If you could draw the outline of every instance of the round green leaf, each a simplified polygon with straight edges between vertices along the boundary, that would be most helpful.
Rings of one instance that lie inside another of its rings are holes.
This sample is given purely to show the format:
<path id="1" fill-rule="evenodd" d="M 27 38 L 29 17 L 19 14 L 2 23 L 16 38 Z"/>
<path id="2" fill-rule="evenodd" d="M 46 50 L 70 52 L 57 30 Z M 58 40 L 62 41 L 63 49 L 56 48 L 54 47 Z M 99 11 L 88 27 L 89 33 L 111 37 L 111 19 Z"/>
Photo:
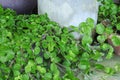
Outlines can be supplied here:
<path id="1" fill-rule="evenodd" d="M 39 64 L 43 63 L 43 61 L 42 57 L 38 56 L 40 57 L 37 57 L 35 61 L 36 61 L 37 64 Z"/>
<path id="2" fill-rule="evenodd" d="M 99 34 L 103 34 L 105 32 L 105 28 L 103 24 L 97 24 L 96 27 L 96 32 Z"/>
<path id="3" fill-rule="evenodd" d="M 46 72 L 46 68 L 39 66 L 37 66 L 37 69 L 40 73 L 45 74 Z"/>
<path id="4" fill-rule="evenodd" d="M 44 79 L 49 80 L 52 78 L 52 74 L 50 73 L 45 73 L 44 78 Z"/>
<path id="5" fill-rule="evenodd" d="M 25 74 L 23 75 L 22 76 L 22 80 L 29 80 L 29 75 Z"/>
<path id="6" fill-rule="evenodd" d="M 90 64 L 89 61 L 82 60 L 82 62 L 81 60 L 78 66 L 80 69 L 85 70 L 89 69 L 90 68 Z"/>
<path id="7" fill-rule="evenodd" d="M 120 36 L 116 35 L 113 35 L 111 39 L 114 46 L 120 46 Z"/>
<path id="8" fill-rule="evenodd" d="M 116 26 L 117 30 L 120 30 L 120 24 L 119 22 Z"/>
<path id="9" fill-rule="evenodd" d="M 92 42 L 93 41 L 91 36 L 85 35 L 84 35 L 82 39 L 82 45 L 91 44 Z"/>
<path id="10" fill-rule="evenodd" d="M 40 52 L 40 47 L 35 47 L 34 52 L 35 55 L 38 55 Z"/>
<path id="11" fill-rule="evenodd" d="M 31 72 L 31 66 L 27 65 L 25 68 L 25 72 L 27 73 Z"/>
<path id="12" fill-rule="evenodd" d="M 100 35 L 97 37 L 97 41 L 100 43 L 104 43 L 107 38 L 105 35 Z"/>

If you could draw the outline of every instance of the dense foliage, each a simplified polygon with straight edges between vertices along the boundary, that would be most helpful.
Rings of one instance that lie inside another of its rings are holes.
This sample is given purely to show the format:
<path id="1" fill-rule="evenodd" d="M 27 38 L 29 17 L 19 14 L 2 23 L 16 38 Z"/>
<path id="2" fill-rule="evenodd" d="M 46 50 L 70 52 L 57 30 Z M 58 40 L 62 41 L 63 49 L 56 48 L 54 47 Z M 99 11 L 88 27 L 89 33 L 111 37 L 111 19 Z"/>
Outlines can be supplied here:
<path id="1" fill-rule="evenodd" d="M 119 22 L 120 17 L 118 13 L 120 12 L 120 7 L 119 7 L 112 2 L 107 2 L 107 0 L 105 0 L 101 2 L 105 5 L 101 5 L 100 7 L 98 24 L 97 24 L 95 29 L 94 21 L 90 18 L 87 19 L 86 22 L 82 22 L 78 27 L 71 26 L 71 30 L 69 30 L 65 27 L 61 28 L 58 23 L 55 22 L 50 20 L 47 16 L 47 14 L 41 15 L 34 15 L 36 14 L 28 15 L 16 15 L 16 14 L 13 10 L 0 8 L 0 80 L 80 80 L 75 76 L 77 76 L 76 72 L 78 73 L 82 72 L 85 74 L 89 74 L 91 71 L 91 67 L 93 67 L 96 69 L 100 69 L 106 72 L 106 73 L 113 74 L 116 72 L 120 71 L 118 65 L 117 68 L 104 67 L 103 65 L 97 64 L 97 61 L 101 61 L 104 59 L 110 59 L 113 55 L 113 51 L 114 51 L 113 47 L 106 42 L 107 38 L 110 34 L 114 33 L 114 28 L 115 26 L 115 31 L 119 30 L 120 26 Z M 71 33 L 73 32 L 76 31 L 83 35 L 82 39 L 79 40 L 75 40 L 73 35 Z M 105 19 L 109 20 L 112 24 L 107 25 L 107 26 L 101 22 Z M 92 37 L 93 31 L 95 30 L 98 35 L 96 39 Z M 114 35 L 114 43 L 118 44 L 119 42 Z M 113 7 L 111 7 L 110 3 L 111 5 L 112 3 Z M 109 9 L 109 8 L 113 8 L 114 9 Z"/>

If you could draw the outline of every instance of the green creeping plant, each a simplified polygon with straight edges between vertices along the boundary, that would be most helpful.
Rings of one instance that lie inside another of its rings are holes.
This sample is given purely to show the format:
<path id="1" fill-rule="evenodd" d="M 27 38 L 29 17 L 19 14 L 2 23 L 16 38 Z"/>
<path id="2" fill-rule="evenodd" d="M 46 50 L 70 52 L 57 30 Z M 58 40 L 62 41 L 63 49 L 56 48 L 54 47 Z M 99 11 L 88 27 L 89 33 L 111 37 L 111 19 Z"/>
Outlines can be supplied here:
<path id="1" fill-rule="evenodd" d="M 120 17 L 118 15 L 120 7 L 112 2 L 110 0 L 110 2 L 106 0 L 102 0 L 102 4 L 99 11 L 98 18 L 98 23 L 95 27 L 93 19 L 89 18 L 84 22 L 80 23 L 81 24 L 77 27 L 71 26 L 72 31 L 65 27 L 61 28 L 58 23 L 52 21 L 48 18 L 47 14 L 39 15 L 34 14 L 28 15 L 16 15 L 15 11 L 14 11 L 10 9 L 3 9 L 0 5 L 0 80 L 30 80 L 28 79 L 35 80 L 40 80 L 38 79 L 45 80 L 79 80 L 76 73 L 81 72 L 85 74 L 87 74 L 91 73 L 93 66 L 95 69 L 99 69 L 109 74 L 114 74 L 115 72 L 119 72 L 118 65 L 115 66 L 115 68 L 105 67 L 104 65 L 96 64 L 99 60 L 100 61 L 104 60 L 104 55 L 106 59 L 110 59 L 113 55 L 113 51 L 114 51 L 113 47 L 106 42 L 107 39 L 109 35 L 119 31 L 119 21 Z M 75 31 L 83 35 L 83 37 L 79 40 L 75 40 L 72 34 L 72 32 L 76 32 Z M 101 23 L 103 19 L 109 19 L 111 22 L 110 26 L 106 26 Z M 115 35 L 112 39 L 115 45 L 119 45 L 118 39 Z M 93 38 L 92 35 L 94 30 L 97 35 L 97 36 Z M 114 28 L 116 28 L 115 32 Z M 74 70 L 76 69 L 77 71 Z"/>

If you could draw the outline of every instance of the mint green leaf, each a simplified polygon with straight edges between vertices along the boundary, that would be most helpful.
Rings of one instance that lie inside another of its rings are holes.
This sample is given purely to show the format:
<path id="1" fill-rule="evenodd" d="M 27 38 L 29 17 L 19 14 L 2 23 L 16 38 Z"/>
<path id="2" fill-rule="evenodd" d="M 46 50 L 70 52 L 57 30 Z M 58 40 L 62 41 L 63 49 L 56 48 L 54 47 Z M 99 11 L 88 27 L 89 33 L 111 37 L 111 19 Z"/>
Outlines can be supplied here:
<path id="1" fill-rule="evenodd" d="M 114 67 L 116 72 L 120 72 L 120 64 L 116 64 L 115 67 Z"/>
<path id="2" fill-rule="evenodd" d="M 0 56 L 0 62 L 5 63 L 7 60 L 8 59 L 4 56 Z"/>
<path id="3" fill-rule="evenodd" d="M 69 31 L 67 27 L 64 27 L 63 29 L 63 33 L 68 33 Z"/>
<path id="4" fill-rule="evenodd" d="M 93 41 L 91 36 L 85 35 L 84 35 L 82 39 L 82 45 L 91 44 L 92 42 Z"/>
<path id="5" fill-rule="evenodd" d="M 10 51 L 7 51 L 7 57 L 6 55 L 7 60 L 10 60 L 14 58 L 15 54 L 12 50 L 8 50 Z"/>
<path id="6" fill-rule="evenodd" d="M 14 77 L 16 77 L 20 75 L 20 72 L 16 70 L 12 71 L 14 72 Z"/>
<path id="7" fill-rule="evenodd" d="M 48 52 L 44 53 L 44 57 L 45 59 L 49 59 L 50 58 L 50 54 L 51 53 Z"/>
<path id="8" fill-rule="evenodd" d="M 31 73 L 36 74 L 37 66 L 35 63 L 31 68 Z"/>
<path id="9" fill-rule="evenodd" d="M 83 60 L 81 60 L 78 66 L 80 69 L 85 70 L 89 69 L 90 68 L 90 64 L 89 61 Z"/>
<path id="10" fill-rule="evenodd" d="M 48 48 L 49 52 L 53 51 L 55 46 L 55 43 L 51 42 L 49 43 L 48 44 Z"/>
<path id="11" fill-rule="evenodd" d="M 37 64 L 39 64 L 43 63 L 43 61 L 42 57 L 38 56 L 40 57 L 37 57 L 35 61 L 36 61 Z"/>
<path id="12" fill-rule="evenodd" d="M 110 34 L 114 33 L 113 32 L 113 29 L 111 27 L 107 27 L 106 29 L 105 27 L 105 33 Z"/>
<path id="13" fill-rule="evenodd" d="M 57 71 L 57 65 L 55 63 L 51 63 L 50 68 L 51 71 L 53 72 Z"/>
<path id="14" fill-rule="evenodd" d="M 96 27 L 96 32 L 99 34 L 103 34 L 105 32 L 105 28 L 103 24 L 97 24 Z"/>
<path id="15" fill-rule="evenodd" d="M 74 61 L 75 59 L 69 55 L 64 56 L 69 60 Z"/>
<path id="16" fill-rule="evenodd" d="M 61 61 L 62 60 L 58 57 L 52 57 L 51 60 L 51 62 L 57 63 Z"/>
<path id="17" fill-rule="evenodd" d="M 18 72 L 21 68 L 21 65 L 17 63 L 15 64 L 14 64 L 13 68 L 14 70 L 18 70 Z"/>
<path id="18" fill-rule="evenodd" d="M 117 30 L 120 30 L 120 24 L 119 22 L 116 26 Z"/>
<path id="19" fill-rule="evenodd" d="M 104 53 L 100 52 L 95 50 L 93 56 L 92 57 L 93 59 L 98 61 L 102 59 L 102 56 L 104 56 Z"/>
<path id="20" fill-rule="evenodd" d="M 69 65 L 70 67 L 71 63 L 68 59 L 67 61 L 65 61 L 64 60 L 63 65 L 68 67 Z"/>
<path id="21" fill-rule="evenodd" d="M 91 37 L 92 32 L 92 28 L 90 27 L 91 26 L 86 23 L 86 22 L 82 22 L 79 27 L 80 27 L 80 33 L 86 35 L 90 35 Z"/>
<path id="22" fill-rule="evenodd" d="M 101 64 L 95 64 L 95 68 L 98 69 L 99 69 L 103 70 L 104 68 L 105 67 Z"/>
<path id="23" fill-rule="evenodd" d="M 40 52 L 40 47 L 35 47 L 34 52 L 35 55 L 38 55 Z"/>
<path id="24" fill-rule="evenodd" d="M 74 54 L 72 50 L 69 50 L 69 55 L 74 58 L 76 57 L 75 52 Z"/>
<path id="25" fill-rule="evenodd" d="M 4 13 L 4 10 L 0 4 L 0 15 Z"/>
<path id="26" fill-rule="evenodd" d="M 107 57 L 106 55 L 106 59 L 111 59 L 113 56 L 113 52 L 108 52 Z"/>
<path id="27" fill-rule="evenodd" d="M 46 80 L 50 80 L 52 78 L 52 74 L 50 73 L 45 73 L 44 77 Z"/>
<path id="28" fill-rule="evenodd" d="M 120 36 L 116 35 L 113 35 L 111 39 L 114 46 L 120 46 Z"/>
<path id="29" fill-rule="evenodd" d="M 21 80 L 22 76 L 20 75 L 16 77 L 15 76 L 14 80 Z"/>
<path id="30" fill-rule="evenodd" d="M 29 60 L 27 65 L 25 67 L 25 72 L 27 73 L 31 72 L 32 68 L 31 70 L 32 66 L 34 66 L 36 64 L 31 60 Z"/>
<path id="31" fill-rule="evenodd" d="M 86 52 L 85 52 L 83 53 L 82 54 L 82 58 L 86 58 L 89 59 L 90 55 Z"/>
<path id="32" fill-rule="evenodd" d="M 108 74 L 112 75 L 116 72 L 115 71 L 114 69 L 109 67 L 105 67 L 104 71 Z"/>
<path id="33" fill-rule="evenodd" d="M 22 79 L 20 80 L 29 80 L 29 75 L 25 74 L 23 76 L 22 74 Z"/>
<path id="34" fill-rule="evenodd" d="M 100 35 L 97 37 L 97 41 L 100 43 L 104 43 L 107 38 L 108 37 L 104 35 Z"/>
<path id="35" fill-rule="evenodd" d="M 111 11 L 111 15 L 116 15 L 118 10 L 116 9 L 118 9 L 116 4 L 111 4 L 110 7 L 111 5 L 110 9 L 111 7 L 110 13 Z"/>
<path id="36" fill-rule="evenodd" d="M 94 28 L 94 20 L 91 18 L 87 18 L 86 23 L 88 24 L 86 25 L 90 25 L 88 26 L 92 28 L 90 29 Z"/>
<path id="37" fill-rule="evenodd" d="M 106 57 L 106 59 L 110 59 L 114 56 L 113 55 L 114 50 L 112 46 L 110 46 L 109 49 L 108 53 Z"/>
<path id="38" fill-rule="evenodd" d="M 60 80 L 60 75 L 59 70 L 56 70 L 55 74 L 54 72 L 53 80 Z"/>
<path id="39" fill-rule="evenodd" d="M 40 73 L 45 74 L 46 73 L 46 69 L 44 67 L 38 66 L 37 65 L 37 69 Z"/>
<path id="40" fill-rule="evenodd" d="M 33 65 L 34 67 L 35 63 L 33 60 L 29 60 L 28 62 L 28 66 L 32 67 Z"/>
<path id="41" fill-rule="evenodd" d="M 105 43 L 101 45 L 101 49 L 105 51 L 109 49 L 110 47 L 110 45 L 106 43 Z"/>
<path id="42" fill-rule="evenodd" d="M 31 66 L 27 65 L 25 68 L 25 72 L 27 73 L 31 72 Z"/>
<path id="43" fill-rule="evenodd" d="M 64 75 L 66 75 L 68 79 L 73 80 L 79 80 L 79 79 L 75 77 L 74 73 L 71 69 L 70 67 L 66 67 L 66 74 Z"/>

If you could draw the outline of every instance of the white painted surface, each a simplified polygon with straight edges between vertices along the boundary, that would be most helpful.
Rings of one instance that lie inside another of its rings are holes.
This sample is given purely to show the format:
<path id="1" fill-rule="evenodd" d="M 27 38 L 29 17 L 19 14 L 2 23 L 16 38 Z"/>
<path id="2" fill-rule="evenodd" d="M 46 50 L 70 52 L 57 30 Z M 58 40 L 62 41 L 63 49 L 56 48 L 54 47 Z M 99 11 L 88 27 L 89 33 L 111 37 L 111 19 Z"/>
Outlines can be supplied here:
<path id="1" fill-rule="evenodd" d="M 79 22 L 83 22 L 89 17 L 95 20 L 95 25 L 97 21 L 98 8 L 98 4 L 97 0 L 38 0 L 38 13 L 41 14 L 47 13 L 51 20 L 52 18 L 52 20 L 57 22 L 62 26 L 70 27 L 68 26 L 72 25 L 77 26 L 81 23 Z M 75 36 L 78 37 L 80 36 L 76 33 Z"/>
<path id="2" fill-rule="evenodd" d="M 53 20 L 58 22 L 59 23 L 61 24 L 59 25 L 67 26 L 71 25 L 78 26 L 80 22 L 82 22 L 86 20 L 86 18 L 90 17 L 94 19 L 96 21 L 97 21 L 98 5 L 97 1 L 95 0 L 38 0 L 38 13 L 41 14 L 47 13 L 49 17 Z"/>

